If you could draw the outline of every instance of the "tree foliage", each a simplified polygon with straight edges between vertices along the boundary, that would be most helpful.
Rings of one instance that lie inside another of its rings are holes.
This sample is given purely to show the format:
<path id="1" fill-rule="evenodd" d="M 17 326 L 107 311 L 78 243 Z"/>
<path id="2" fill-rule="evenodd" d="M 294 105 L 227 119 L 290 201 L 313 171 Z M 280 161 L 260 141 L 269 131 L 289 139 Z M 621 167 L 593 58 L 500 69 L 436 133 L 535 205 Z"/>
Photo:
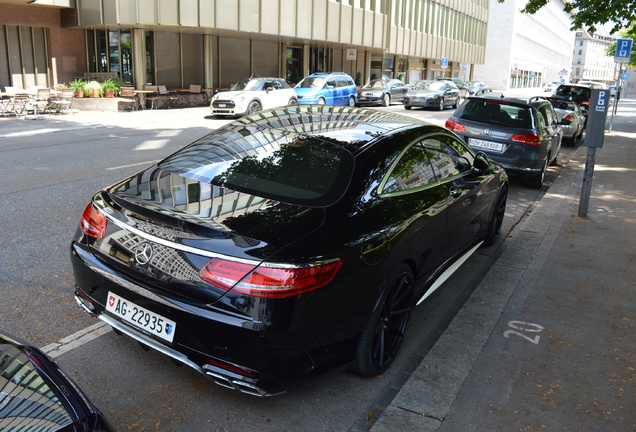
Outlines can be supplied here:
<path id="1" fill-rule="evenodd" d="M 610 33 L 613 34 L 617 32 L 622 28 L 628 27 L 631 22 L 636 20 L 636 0 L 566 0 L 564 10 L 572 14 L 572 30 L 585 28 L 594 33 L 597 29 L 597 25 L 611 23 L 615 24 Z M 531 14 L 535 13 L 544 6 L 548 4 L 551 0 L 528 0 L 528 1 L 522 12 Z M 507 0 L 497 0 L 501 3 Z"/>

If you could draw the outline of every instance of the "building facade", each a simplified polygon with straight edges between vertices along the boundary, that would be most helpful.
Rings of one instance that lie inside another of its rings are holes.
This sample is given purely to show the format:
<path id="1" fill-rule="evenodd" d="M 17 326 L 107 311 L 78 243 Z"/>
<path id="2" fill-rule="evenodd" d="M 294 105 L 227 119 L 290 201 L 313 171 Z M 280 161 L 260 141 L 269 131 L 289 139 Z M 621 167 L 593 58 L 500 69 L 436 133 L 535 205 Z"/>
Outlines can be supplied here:
<path id="1" fill-rule="evenodd" d="M 564 0 L 551 0 L 535 14 L 526 14 L 521 12 L 527 2 L 523 0 L 510 0 L 500 3 L 496 0 L 490 0 L 490 15 L 488 21 L 488 44 L 484 63 L 475 66 L 474 79 L 484 81 L 493 89 L 504 90 L 523 88 L 540 87 L 543 83 L 564 80 L 568 80 L 572 63 L 572 53 L 574 42 L 574 32 L 570 30 L 571 24 L 570 14 L 564 11 Z"/>
<path id="2" fill-rule="evenodd" d="M 186 87 L 190 84 L 201 84 L 206 88 L 224 88 L 241 78 L 252 76 L 278 76 L 295 82 L 315 71 L 344 71 L 362 83 L 384 75 L 410 81 L 444 76 L 469 79 L 475 64 L 483 63 L 485 56 L 489 0 L 176 0 L 0 0 L 0 53 L 8 62 L 0 62 L 0 86 L 30 87 L 36 85 L 52 86 L 83 76 L 114 74 L 139 89 L 148 84 L 163 84 L 169 87 Z"/>
<path id="3" fill-rule="evenodd" d="M 607 48 L 616 41 L 616 38 L 607 34 L 602 32 L 592 33 L 586 30 L 578 30 L 576 34 L 575 44 L 573 54 L 572 73 L 571 78 L 574 83 L 583 80 L 599 81 L 613 84 L 617 77 L 617 68 L 613 56 L 608 56 L 606 53 Z"/>

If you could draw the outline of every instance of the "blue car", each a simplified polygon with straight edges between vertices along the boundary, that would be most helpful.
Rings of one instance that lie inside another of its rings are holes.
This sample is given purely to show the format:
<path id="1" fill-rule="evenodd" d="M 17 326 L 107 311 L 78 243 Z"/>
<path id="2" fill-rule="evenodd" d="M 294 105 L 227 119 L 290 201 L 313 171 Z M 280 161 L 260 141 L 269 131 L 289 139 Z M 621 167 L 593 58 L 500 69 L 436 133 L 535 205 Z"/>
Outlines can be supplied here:
<path id="1" fill-rule="evenodd" d="M 332 73 L 315 73 L 301 80 L 294 88 L 299 104 L 323 104 L 349 106 L 352 107 L 356 105 L 357 89 L 354 81 L 352 77 L 345 73 L 338 72 Z"/>

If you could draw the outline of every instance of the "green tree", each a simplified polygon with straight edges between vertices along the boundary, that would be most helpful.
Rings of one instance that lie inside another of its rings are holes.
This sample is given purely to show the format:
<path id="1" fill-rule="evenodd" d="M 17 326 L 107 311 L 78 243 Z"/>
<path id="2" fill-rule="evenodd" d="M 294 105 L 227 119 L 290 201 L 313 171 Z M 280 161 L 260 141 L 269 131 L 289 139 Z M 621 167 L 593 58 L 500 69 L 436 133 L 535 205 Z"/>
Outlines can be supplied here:
<path id="1" fill-rule="evenodd" d="M 619 33 L 621 39 L 630 39 L 634 40 L 633 47 L 636 47 L 636 19 L 627 27 L 627 29 Z M 614 57 L 616 53 L 616 48 L 617 42 L 613 42 L 606 50 L 606 56 Z M 632 48 L 630 59 L 629 63 L 636 64 L 636 49 Z"/>
<path id="2" fill-rule="evenodd" d="M 616 24 L 610 32 L 613 34 L 623 28 L 628 27 L 630 23 L 636 19 L 636 0 L 572 0 L 565 2 L 564 10 L 572 14 L 572 30 L 576 30 L 582 28 L 586 28 L 595 33 L 597 24 L 603 24 L 612 22 Z M 533 14 L 551 1 L 549 0 L 529 0 L 521 12 Z M 498 0 L 502 4 L 505 0 Z"/>

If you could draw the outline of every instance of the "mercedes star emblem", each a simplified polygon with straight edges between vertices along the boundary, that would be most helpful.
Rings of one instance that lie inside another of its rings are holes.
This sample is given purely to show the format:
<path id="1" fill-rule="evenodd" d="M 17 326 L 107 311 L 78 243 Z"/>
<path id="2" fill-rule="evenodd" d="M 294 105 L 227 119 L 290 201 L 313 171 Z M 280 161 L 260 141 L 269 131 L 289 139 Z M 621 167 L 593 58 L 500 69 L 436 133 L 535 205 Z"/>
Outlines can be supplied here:
<path id="1" fill-rule="evenodd" d="M 143 265 L 148 264 L 152 258 L 153 254 L 153 250 L 151 244 L 147 242 L 141 242 L 135 249 L 135 255 L 134 253 L 135 260 L 138 264 Z"/>

